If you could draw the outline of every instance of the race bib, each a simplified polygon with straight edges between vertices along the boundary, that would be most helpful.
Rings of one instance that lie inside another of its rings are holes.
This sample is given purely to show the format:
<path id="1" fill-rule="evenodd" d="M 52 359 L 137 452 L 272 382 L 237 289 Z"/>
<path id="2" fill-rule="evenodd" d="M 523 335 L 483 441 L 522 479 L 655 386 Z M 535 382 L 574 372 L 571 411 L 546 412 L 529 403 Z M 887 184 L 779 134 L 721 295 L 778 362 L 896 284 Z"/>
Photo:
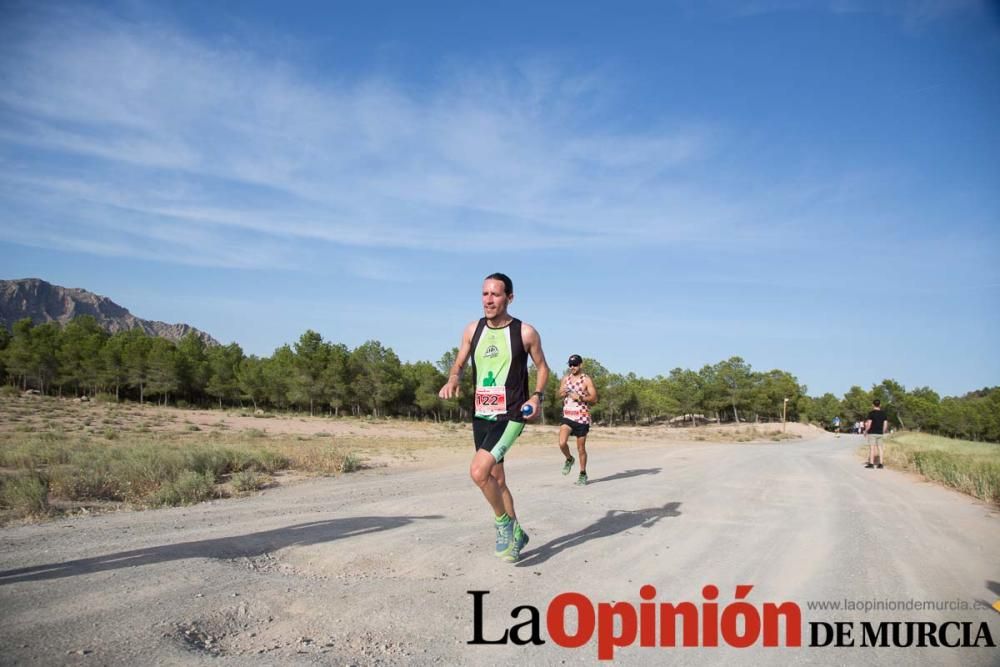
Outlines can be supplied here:
<path id="1" fill-rule="evenodd" d="M 475 395 L 475 411 L 476 415 L 492 416 L 505 415 L 507 412 L 506 390 L 504 386 L 491 386 L 487 387 L 477 387 Z"/>
<path id="2" fill-rule="evenodd" d="M 581 408 L 577 406 L 572 406 L 568 405 L 564 407 L 563 412 L 564 417 L 577 421 L 582 416 L 583 412 Z"/>

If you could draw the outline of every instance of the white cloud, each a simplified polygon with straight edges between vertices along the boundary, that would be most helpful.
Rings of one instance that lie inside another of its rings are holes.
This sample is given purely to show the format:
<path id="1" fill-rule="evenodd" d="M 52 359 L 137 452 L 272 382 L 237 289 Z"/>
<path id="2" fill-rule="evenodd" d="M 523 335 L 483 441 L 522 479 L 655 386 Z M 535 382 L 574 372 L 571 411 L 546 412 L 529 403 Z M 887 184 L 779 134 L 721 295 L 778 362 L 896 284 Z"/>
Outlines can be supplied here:
<path id="1" fill-rule="evenodd" d="M 991 11 L 990 0 L 748 0 L 744 2 L 733 3 L 726 0 L 713 0 L 706 5 L 713 11 L 735 18 L 790 12 L 820 12 L 840 15 L 863 14 L 874 14 L 892 18 L 899 21 L 906 30 L 919 31 L 931 24 L 957 16 L 971 16 L 988 19 Z"/>
<path id="2" fill-rule="evenodd" d="M 110 243 L 116 254 L 154 255 L 163 260 L 245 265 L 233 248 L 255 261 L 286 263 L 274 244 L 316 241 L 359 246 L 463 251 L 492 241 L 499 227 L 509 236 L 528 236 L 535 247 L 560 247 L 570 235 L 578 244 L 629 245 L 716 238 L 739 223 L 742 205 L 674 176 L 718 151 L 718 130 L 697 124 L 622 131 L 610 123 L 614 84 L 604 73 L 567 71 L 544 61 L 480 68 L 452 66 L 440 87 L 415 93 L 391 80 L 374 76 L 350 85 L 308 80 L 288 65 L 251 52 L 208 45 L 171 26 L 127 23 L 96 12 L 40 9 L 7 31 L 0 55 L 0 121 L 0 144 L 10 156 L 0 166 L 5 201 L 53 220 L 63 218 L 62 241 L 91 249 L 94 229 L 130 235 L 130 244 Z M 31 225 L 21 225 L 18 238 L 31 239 Z M 30 181 L 31 197 L 17 188 Z"/>
<path id="3" fill-rule="evenodd" d="M 264 268 L 296 266 L 296 248 L 317 249 L 315 243 L 364 248 L 432 249 L 459 253 L 492 243 L 499 228 L 506 237 L 530 239 L 529 247 L 562 247 L 570 237 L 576 244 L 615 247 L 726 239 L 747 243 L 785 237 L 795 221 L 782 221 L 783 205 L 802 206 L 831 195 L 827 187 L 812 195 L 808 183 L 756 193 L 746 180 L 723 188 L 692 175 L 725 153 L 725 134 L 716 126 L 694 122 L 621 129 L 615 78 L 605 72 L 575 72 L 542 60 L 477 67 L 449 65 L 435 88 L 415 91 L 388 78 L 371 76 L 349 84 L 307 79 L 290 65 L 247 50 L 209 45 L 170 25 L 135 24 L 80 10 L 40 10 L 3 31 L 0 49 L 0 147 L 7 156 L 0 164 L 0 218 L 6 240 L 42 246 L 58 236 L 60 245 L 97 252 L 199 264 Z M 371 259 L 345 269 L 373 279 L 385 278 L 384 259 Z"/>

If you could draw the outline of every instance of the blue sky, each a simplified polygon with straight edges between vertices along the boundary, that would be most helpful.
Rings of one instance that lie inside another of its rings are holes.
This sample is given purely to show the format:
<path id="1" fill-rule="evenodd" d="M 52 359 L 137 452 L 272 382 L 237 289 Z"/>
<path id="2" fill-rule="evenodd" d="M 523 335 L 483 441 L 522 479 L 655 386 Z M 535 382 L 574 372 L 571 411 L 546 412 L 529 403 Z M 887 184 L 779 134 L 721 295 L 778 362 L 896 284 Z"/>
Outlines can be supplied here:
<path id="1" fill-rule="evenodd" d="M 186 322 L 262 356 L 311 328 L 351 347 L 375 337 L 408 361 L 435 360 L 457 343 L 462 326 L 479 315 L 481 277 L 502 270 L 515 280 L 514 314 L 538 327 L 551 363 L 559 367 L 571 352 L 598 359 L 612 370 L 650 376 L 741 355 L 757 370 L 788 369 L 816 395 L 888 378 L 954 395 L 1000 381 L 1000 14 L 989 3 L 970 0 L 566 3 L 238 2 L 35 3 L 0 1 L 0 278 L 36 277 L 108 296 L 142 318 Z"/>

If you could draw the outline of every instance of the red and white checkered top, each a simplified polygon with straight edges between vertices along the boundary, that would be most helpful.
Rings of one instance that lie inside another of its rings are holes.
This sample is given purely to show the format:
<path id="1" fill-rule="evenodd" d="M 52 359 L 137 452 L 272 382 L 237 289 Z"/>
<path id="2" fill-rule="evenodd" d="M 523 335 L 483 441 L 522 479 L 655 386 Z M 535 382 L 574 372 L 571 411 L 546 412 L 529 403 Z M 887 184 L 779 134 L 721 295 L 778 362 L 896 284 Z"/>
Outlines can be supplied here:
<path id="1" fill-rule="evenodd" d="M 591 418 L 589 405 L 585 403 L 576 401 L 568 395 L 564 398 L 563 413 L 564 418 L 583 424 L 591 424 Z M 567 394 L 574 394 L 586 396 L 587 393 L 584 380 L 587 376 L 581 372 L 581 374 L 568 376 L 566 383 Z"/>

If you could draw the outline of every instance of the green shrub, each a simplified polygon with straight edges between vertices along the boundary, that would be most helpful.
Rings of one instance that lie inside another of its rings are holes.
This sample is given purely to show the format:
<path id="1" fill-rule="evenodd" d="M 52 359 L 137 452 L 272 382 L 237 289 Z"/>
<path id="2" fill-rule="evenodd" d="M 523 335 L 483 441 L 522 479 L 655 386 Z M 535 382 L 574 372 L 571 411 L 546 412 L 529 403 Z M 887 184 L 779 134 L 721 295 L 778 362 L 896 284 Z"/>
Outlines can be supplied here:
<path id="1" fill-rule="evenodd" d="M 184 464 L 185 458 L 182 452 L 174 448 L 160 447 L 147 443 L 129 449 L 115 450 L 103 450 L 90 460 L 81 462 L 81 467 L 92 465 L 99 470 L 105 470 L 117 491 L 115 499 L 122 499 L 132 502 L 145 502 L 147 498 L 157 492 L 165 481 L 177 479 L 185 469 Z"/>
<path id="2" fill-rule="evenodd" d="M 232 485 L 234 490 L 240 493 L 246 493 L 262 489 L 271 481 L 269 476 L 265 475 L 253 470 L 245 470 L 233 474 L 231 480 Z"/>
<path id="3" fill-rule="evenodd" d="M 175 480 L 162 485 L 150 499 L 150 504 L 156 506 L 174 506 L 201 502 L 215 496 L 215 488 L 214 481 L 210 474 L 191 471 L 184 471 Z"/>
<path id="4" fill-rule="evenodd" d="M 282 453 L 276 451 L 264 449 L 251 452 L 252 458 L 248 469 L 254 470 L 271 474 L 289 468 L 291 464 L 290 459 Z"/>
<path id="5" fill-rule="evenodd" d="M 49 508 L 48 499 L 48 482 L 40 475 L 33 472 L 28 472 L 14 475 L 0 479 L 0 505 L 12 509 L 18 516 L 36 516 L 46 514 Z"/>
<path id="6" fill-rule="evenodd" d="M 50 488 L 53 496 L 69 500 L 105 500 L 120 501 L 125 499 L 123 485 L 113 477 L 111 471 L 106 467 L 92 464 L 84 467 L 80 467 L 73 465 L 62 465 L 49 468 Z"/>
<path id="7" fill-rule="evenodd" d="M 361 468 L 361 460 L 352 453 L 349 453 L 345 455 L 340 467 L 340 472 L 345 473 L 355 472 Z"/>
<path id="8" fill-rule="evenodd" d="M 182 454 L 183 458 L 182 468 L 204 474 L 211 474 L 213 481 L 238 469 L 237 465 L 238 457 L 235 453 L 224 448 L 211 446 L 184 449 Z"/>
<path id="9" fill-rule="evenodd" d="M 15 441 L 0 446 L 0 467 L 32 469 L 45 465 L 65 463 L 69 461 L 74 446 L 61 431 L 42 433 L 24 438 L 19 438 Z"/>

